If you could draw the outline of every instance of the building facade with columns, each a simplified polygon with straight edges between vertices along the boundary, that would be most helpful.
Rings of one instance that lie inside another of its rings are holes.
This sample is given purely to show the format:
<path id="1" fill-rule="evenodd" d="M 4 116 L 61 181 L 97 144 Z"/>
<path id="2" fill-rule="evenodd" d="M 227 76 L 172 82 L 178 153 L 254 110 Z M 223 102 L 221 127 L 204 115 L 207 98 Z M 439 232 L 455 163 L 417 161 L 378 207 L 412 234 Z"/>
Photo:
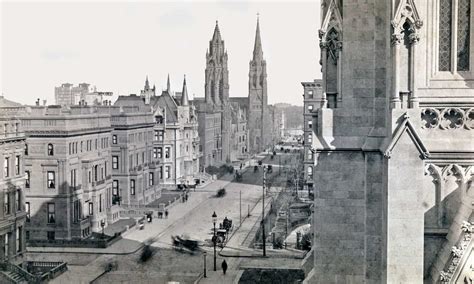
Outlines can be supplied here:
<path id="1" fill-rule="evenodd" d="M 351 1 L 327 0 L 321 2 L 322 23 L 319 31 L 322 68 L 322 96 L 318 105 L 312 109 L 312 125 L 313 176 L 315 189 L 314 212 L 314 262 L 307 276 L 309 283 L 337 283 L 342 279 L 347 282 L 394 283 L 472 283 L 471 257 L 473 210 L 472 178 L 474 161 L 474 54 L 472 0 L 443 0 L 435 1 L 401 0 L 394 1 L 362 0 Z"/>

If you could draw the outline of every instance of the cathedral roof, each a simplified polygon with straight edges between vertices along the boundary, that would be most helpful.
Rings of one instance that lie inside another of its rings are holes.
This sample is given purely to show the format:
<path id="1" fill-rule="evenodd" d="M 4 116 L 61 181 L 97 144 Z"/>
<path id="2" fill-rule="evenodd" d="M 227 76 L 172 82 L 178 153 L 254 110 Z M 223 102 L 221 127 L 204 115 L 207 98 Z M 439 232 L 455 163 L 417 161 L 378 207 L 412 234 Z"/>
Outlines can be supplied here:
<path id="1" fill-rule="evenodd" d="M 189 105 L 189 100 L 187 90 L 186 82 L 186 78 L 184 75 L 183 88 L 181 98 L 181 106 L 185 106 Z"/>

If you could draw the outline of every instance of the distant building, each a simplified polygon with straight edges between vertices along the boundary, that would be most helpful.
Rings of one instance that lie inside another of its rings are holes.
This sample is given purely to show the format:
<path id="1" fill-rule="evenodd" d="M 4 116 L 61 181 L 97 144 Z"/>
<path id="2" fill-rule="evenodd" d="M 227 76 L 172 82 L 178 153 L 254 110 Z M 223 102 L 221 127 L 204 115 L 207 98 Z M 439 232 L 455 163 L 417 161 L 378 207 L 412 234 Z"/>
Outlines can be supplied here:
<path id="1" fill-rule="evenodd" d="M 150 104 L 150 99 L 154 96 L 156 95 L 155 89 L 156 90 L 155 86 L 152 87 L 154 88 L 150 88 L 148 77 L 147 75 L 145 82 L 144 89 L 140 91 L 140 96 L 144 99 L 145 103 L 146 104 Z"/>
<path id="2" fill-rule="evenodd" d="M 316 79 L 312 82 L 302 82 L 303 89 L 304 107 L 303 115 L 304 119 L 304 132 L 303 136 L 304 150 L 304 156 L 303 160 L 304 164 L 304 178 L 305 182 L 304 186 L 310 194 L 313 193 L 314 177 L 314 153 L 315 151 L 312 146 L 313 140 L 313 127 L 317 122 L 317 110 L 321 107 L 323 102 L 322 87 L 322 80 Z"/>
<path id="3" fill-rule="evenodd" d="M 229 100 L 229 76 L 227 62 L 228 58 L 219 28 L 217 21 L 206 55 L 205 86 L 205 96 L 204 100 L 194 100 L 198 116 L 200 143 L 203 154 L 200 167 L 204 168 L 213 165 L 219 165 L 223 163 L 230 162 L 230 144 L 231 114 Z"/>
<path id="4" fill-rule="evenodd" d="M 115 201 L 121 205 L 141 205 L 143 206 L 155 200 L 161 196 L 161 190 L 159 186 L 158 166 L 161 162 L 153 153 L 153 141 L 156 136 L 154 129 L 155 124 L 154 115 L 150 106 L 145 104 L 144 100 L 138 96 L 134 95 L 120 96 L 119 97 L 112 108 L 102 107 L 103 112 L 110 108 L 111 117 L 112 137 L 112 141 L 111 145 L 112 149 L 111 157 L 112 163 L 112 194 Z"/>
<path id="5" fill-rule="evenodd" d="M 37 106 L 30 107 L 27 113 L 21 118 L 23 128 L 27 135 L 25 158 L 26 186 L 25 195 L 27 201 L 26 208 L 28 216 L 26 226 L 29 239 L 34 240 L 80 239 L 89 237 L 92 232 L 99 232 L 102 228 L 101 224 L 108 225 L 118 219 L 118 208 L 112 204 L 112 184 L 111 135 L 110 114 L 101 114 L 91 107 L 74 106 L 69 108 L 64 108 L 60 106 Z"/>
<path id="6" fill-rule="evenodd" d="M 175 189 L 176 185 L 185 184 L 194 184 L 194 178 L 199 174 L 199 162 L 201 155 L 199 148 L 198 121 L 194 106 L 190 105 L 186 83 L 186 78 L 184 78 L 182 92 L 173 93 L 170 88 L 169 77 L 168 75 L 167 88 L 160 96 L 151 97 L 151 103 L 155 111 L 154 116 L 155 120 L 153 146 L 153 156 L 160 160 L 159 171 L 158 169 L 160 186 Z"/>
<path id="7" fill-rule="evenodd" d="M 113 94 L 112 92 L 101 92 L 96 90 L 96 87 L 86 83 L 81 83 L 77 86 L 72 86 L 74 85 L 69 83 L 65 83 L 60 86 L 55 88 L 55 104 L 63 106 L 76 105 L 110 105 Z"/>
<path id="8" fill-rule="evenodd" d="M 24 108 L 19 105 L 0 96 L 0 163 L 2 167 L 0 174 L 0 201 L 3 205 L 3 209 L 0 212 L 0 261 L 11 261 L 15 262 L 18 256 L 22 256 L 25 251 L 25 224 L 29 217 L 25 209 L 24 197 L 25 179 L 25 167 L 24 163 L 25 147 L 25 134 L 22 128 L 19 117 Z"/>
<path id="9" fill-rule="evenodd" d="M 268 105 L 267 82 L 266 62 L 263 57 L 263 53 L 260 32 L 259 20 L 257 18 L 257 23 L 253 55 L 252 59 L 249 64 L 249 77 L 248 112 L 249 146 L 249 151 L 252 153 L 258 153 L 273 145 L 272 137 L 273 129 L 273 121 L 270 113 L 270 109 Z"/>

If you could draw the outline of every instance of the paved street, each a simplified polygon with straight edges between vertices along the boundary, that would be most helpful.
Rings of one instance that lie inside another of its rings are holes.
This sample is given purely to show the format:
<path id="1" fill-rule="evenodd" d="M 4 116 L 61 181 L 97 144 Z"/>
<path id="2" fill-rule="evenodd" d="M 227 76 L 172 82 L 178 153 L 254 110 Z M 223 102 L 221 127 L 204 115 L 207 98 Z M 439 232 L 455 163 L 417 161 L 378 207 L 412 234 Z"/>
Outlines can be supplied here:
<path id="1" fill-rule="evenodd" d="M 118 269 L 105 275 L 101 278 L 100 283 L 111 283 L 125 279 L 147 283 L 152 279 L 163 281 L 179 280 L 183 283 L 192 283 L 203 270 L 203 257 L 201 251 L 193 255 L 178 252 L 172 249 L 171 242 L 171 235 L 186 235 L 190 238 L 202 242 L 202 249 L 208 252 L 207 261 L 208 278 L 202 279 L 200 283 L 228 283 L 237 276 L 238 272 L 237 268 L 240 264 L 240 258 L 230 257 L 225 257 L 229 265 L 228 275 L 223 276 L 220 266 L 224 257 L 219 256 L 217 261 L 218 271 L 213 273 L 213 251 L 211 246 L 206 246 L 212 235 L 212 220 L 211 215 L 215 211 L 220 223 L 225 216 L 233 220 L 234 230 L 238 233 L 231 240 L 230 246 L 223 255 L 250 255 L 255 254 L 252 250 L 238 247 L 248 234 L 261 213 L 262 177 L 262 168 L 255 172 L 253 166 L 249 166 L 244 172 L 242 182 L 230 182 L 234 175 L 227 175 L 204 187 L 191 192 L 187 202 L 178 202 L 170 208 L 168 219 L 154 219 L 152 223 L 146 223 L 144 230 L 132 229 L 123 235 L 124 239 L 113 245 L 119 252 L 126 252 L 129 247 L 129 253 L 120 256 L 104 255 L 88 262 L 72 266 L 70 270 L 56 279 L 54 283 L 68 283 L 76 276 L 81 275 L 81 283 L 87 283 L 99 275 L 108 262 L 118 262 Z M 155 256 L 147 263 L 141 264 L 137 261 L 141 251 L 136 251 L 138 246 L 129 244 L 138 244 L 152 238 L 156 241 L 152 244 L 157 250 Z M 295 158 L 290 154 L 278 154 L 273 160 L 266 156 L 258 156 L 252 164 L 261 159 L 266 164 L 270 163 L 274 164 L 274 172 L 266 176 L 269 181 L 278 174 L 279 155 L 282 161 L 290 161 Z M 240 195 L 241 197 L 242 220 L 246 221 L 247 211 L 251 212 L 252 217 L 246 222 L 241 231 L 238 231 L 240 220 Z M 226 188 L 226 194 L 219 198 L 215 196 L 219 188 Z M 130 277 L 132 271 L 143 271 L 144 275 L 139 278 L 133 272 L 133 278 Z M 84 277 L 84 271 L 91 272 Z"/>

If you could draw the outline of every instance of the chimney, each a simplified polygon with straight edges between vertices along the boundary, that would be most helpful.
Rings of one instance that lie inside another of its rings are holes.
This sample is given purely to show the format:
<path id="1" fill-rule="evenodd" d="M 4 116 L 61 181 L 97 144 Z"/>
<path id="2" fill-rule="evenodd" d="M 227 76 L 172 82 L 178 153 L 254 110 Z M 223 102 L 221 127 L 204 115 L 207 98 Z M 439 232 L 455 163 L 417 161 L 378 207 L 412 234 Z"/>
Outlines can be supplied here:
<path id="1" fill-rule="evenodd" d="M 43 106 L 46 106 L 47 100 L 43 100 Z"/>
<path id="2" fill-rule="evenodd" d="M 35 106 L 38 106 L 40 105 L 40 100 L 38 97 L 35 104 L 37 105 Z"/>

